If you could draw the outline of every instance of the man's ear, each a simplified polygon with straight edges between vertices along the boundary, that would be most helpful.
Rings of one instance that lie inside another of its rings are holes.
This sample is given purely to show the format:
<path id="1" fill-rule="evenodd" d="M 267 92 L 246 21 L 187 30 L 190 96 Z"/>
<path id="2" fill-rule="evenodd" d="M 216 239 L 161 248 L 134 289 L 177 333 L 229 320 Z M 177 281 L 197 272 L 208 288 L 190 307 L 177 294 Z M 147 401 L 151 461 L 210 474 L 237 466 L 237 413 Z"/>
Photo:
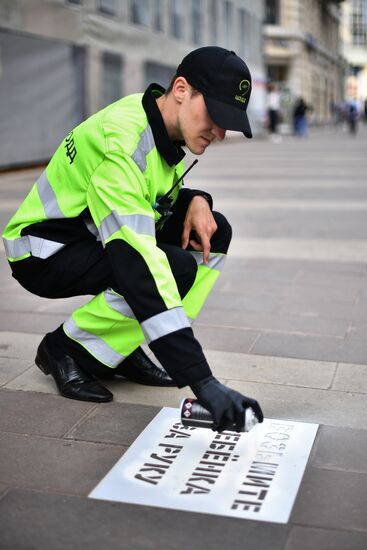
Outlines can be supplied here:
<path id="1" fill-rule="evenodd" d="M 177 77 L 173 84 L 172 89 L 172 93 L 178 103 L 182 103 L 182 102 L 184 98 L 185 94 L 187 94 L 190 88 L 189 84 L 185 78 L 181 76 L 180 76 L 178 77 Z"/>

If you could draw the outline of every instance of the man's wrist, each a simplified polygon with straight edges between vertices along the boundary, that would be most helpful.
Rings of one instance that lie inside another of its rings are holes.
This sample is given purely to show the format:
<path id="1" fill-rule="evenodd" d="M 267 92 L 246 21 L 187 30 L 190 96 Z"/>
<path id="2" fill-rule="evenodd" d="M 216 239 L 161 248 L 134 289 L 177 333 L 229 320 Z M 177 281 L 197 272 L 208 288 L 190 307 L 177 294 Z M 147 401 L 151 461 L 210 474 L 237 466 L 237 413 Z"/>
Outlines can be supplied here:
<path id="1" fill-rule="evenodd" d="M 194 198 L 199 197 L 201 197 L 205 199 L 209 205 L 209 206 L 212 211 L 213 207 L 213 200 L 210 194 L 206 192 L 201 190 L 187 189 L 185 190 L 188 192 L 189 198 L 189 202 L 191 202 Z"/>
<path id="2" fill-rule="evenodd" d="M 196 195 L 192 198 L 192 202 L 193 201 L 197 199 L 201 199 L 205 200 L 205 201 L 211 208 L 211 201 L 209 196 L 205 194 L 200 194 L 202 195 Z"/>

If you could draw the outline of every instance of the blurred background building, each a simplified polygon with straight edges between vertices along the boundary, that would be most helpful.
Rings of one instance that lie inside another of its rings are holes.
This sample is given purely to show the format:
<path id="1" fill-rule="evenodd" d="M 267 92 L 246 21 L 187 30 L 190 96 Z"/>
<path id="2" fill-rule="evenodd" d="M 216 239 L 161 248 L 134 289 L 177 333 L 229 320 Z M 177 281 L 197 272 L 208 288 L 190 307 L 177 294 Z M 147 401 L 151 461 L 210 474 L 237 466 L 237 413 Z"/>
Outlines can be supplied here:
<path id="1" fill-rule="evenodd" d="M 253 92 L 249 108 L 249 115 L 255 136 L 264 133 L 266 118 L 266 83 L 276 83 L 281 93 L 281 114 L 284 130 L 290 129 L 294 103 L 300 95 L 312 107 L 311 122 L 323 125 L 332 119 L 331 106 L 349 98 L 358 97 L 361 103 L 367 96 L 367 0 L 197 0 L 0 0 L 0 168 L 47 161 L 63 137 L 80 121 L 125 94 L 144 91 L 148 83 L 155 81 L 165 86 L 169 83 L 180 60 L 192 49 L 205 45 L 219 45 L 236 51 L 249 65 L 253 78 Z"/>
<path id="2" fill-rule="evenodd" d="M 349 64 L 349 69 L 346 84 L 346 95 L 347 99 L 353 99 L 357 98 L 360 102 L 366 101 L 367 97 L 367 0 L 350 0 L 344 2 L 342 6 L 342 23 L 341 28 L 343 43 L 343 53 Z"/>
<path id="3" fill-rule="evenodd" d="M 253 78 L 253 91 L 248 114 L 255 134 L 262 131 L 265 108 L 265 71 L 263 53 L 262 25 L 264 17 L 264 1 L 238 0 L 0 0 L 0 167 L 34 163 L 47 160 L 68 131 L 86 117 L 125 94 L 143 91 L 151 81 L 167 86 L 178 64 L 189 51 L 203 45 L 218 45 L 234 50 L 248 62 Z"/>
<path id="4" fill-rule="evenodd" d="M 340 1 L 324 0 L 265 0 L 265 23 L 264 27 L 265 45 L 265 59 L 267 79 L 277 84 L 281 94 L 281 111 L 284 123 L 290 126 L 293 106 L 297 97 L 302 97 L 312 108 L 312 117 L 314 123 L 325 123 L 330 119 L 330 103 L 343 100 L 346 65 L 342 57 L 342 48 L 339 31 L 341 16 Z"/>

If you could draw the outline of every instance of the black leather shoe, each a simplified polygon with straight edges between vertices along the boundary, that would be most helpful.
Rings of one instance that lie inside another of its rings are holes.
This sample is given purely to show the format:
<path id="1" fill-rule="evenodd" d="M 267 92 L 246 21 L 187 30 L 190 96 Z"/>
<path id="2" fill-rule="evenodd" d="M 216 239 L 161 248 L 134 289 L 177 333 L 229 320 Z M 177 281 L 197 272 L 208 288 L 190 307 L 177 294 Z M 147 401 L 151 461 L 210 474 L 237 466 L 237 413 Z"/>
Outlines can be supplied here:
<path id="1" fill-rule="evenodd" d="M 155 365 L 139 346 L 135 351 L 130 354 L 115 370 L 115 374 L 123 376 L 133 382 L 144 385 L 155 386 L 177 387 L 175 383 L 164 369 Z"/>
<path id="2" fill-rule="evenodd" d="M 113 394 L 97 382 L 93 376 L 79 367 L 75 361 L 68 355 L 58 360 L 52 356 L 44 337 L 38 348 L 35 363 L 45 375 L 51 374 L 53 377 L 61 395 L 68 398 L 78 400 L 96 402 L 110 402 L 113 398 Z"/>

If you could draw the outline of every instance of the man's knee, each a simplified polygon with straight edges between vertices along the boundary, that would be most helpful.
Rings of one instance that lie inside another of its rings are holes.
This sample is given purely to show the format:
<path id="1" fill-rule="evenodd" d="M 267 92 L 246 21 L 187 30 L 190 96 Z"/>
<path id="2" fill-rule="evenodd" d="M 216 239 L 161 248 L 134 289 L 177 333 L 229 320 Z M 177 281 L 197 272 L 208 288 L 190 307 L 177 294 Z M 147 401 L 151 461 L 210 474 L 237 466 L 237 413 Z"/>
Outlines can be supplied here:
<path id="1" fill-rule="evenodd" d="M 217 252 L 225 254 L 227 253 L 231 241 L 232 235 L 232 230 L 231 226 L 225 216 L 219 212 L 213 210 L 213 215 L 217 225 L 217 230 L 214 234 L 211 240 L 211 252 Z"/>
<path id="2" fill-rule="evenodd" d="M 158 243 L 158 246 L 165 252 L 178 288 L 181 299 L 187 294 L 193 285 L 197 274 L 197 264 L 195 259 L 191 253 L 177 246 L 170 245 L 165 243 Z"/>
<path id="3" fill-rule="evenodd" d="M 179 249 L 180 259 L 179 263 L 174 266 L 172 270 L 176 281 L 181 298 L 182 299 L 184 298 L 194 284 L 197 272 L 197 263 L 195 259 L 191 253 L 185 250 Z"/>

